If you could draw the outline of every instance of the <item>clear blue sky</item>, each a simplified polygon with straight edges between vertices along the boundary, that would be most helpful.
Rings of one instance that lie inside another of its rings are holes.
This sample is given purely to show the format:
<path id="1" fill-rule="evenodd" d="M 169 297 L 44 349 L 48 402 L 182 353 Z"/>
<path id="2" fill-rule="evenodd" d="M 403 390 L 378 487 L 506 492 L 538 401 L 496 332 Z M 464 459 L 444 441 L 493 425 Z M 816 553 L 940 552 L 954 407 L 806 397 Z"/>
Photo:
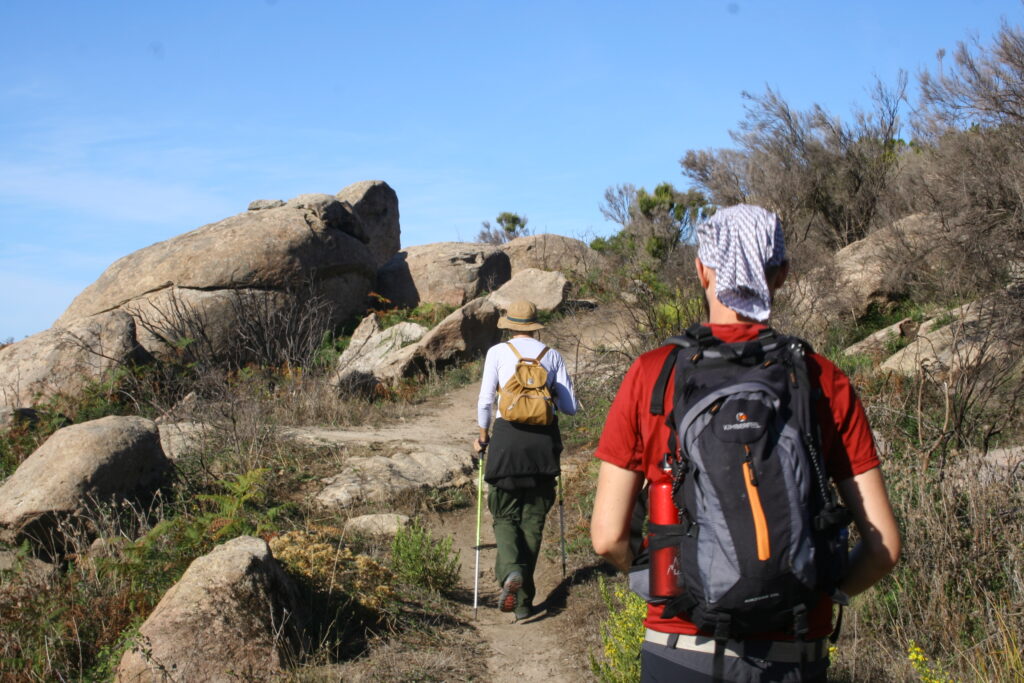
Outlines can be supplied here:
<path id="1" fill-rule="evenodd" d="M 842 116 L 865 97 L 875 75 L 891 82 L 901 67 L 913 74 L 935 63 L 935 52 L 975 33 L 987 42 L 1003 17 L 1018 25 L 1024 13 L 1018 0 L 676 0 L 672 2 L 537 1 L 327 2 L 284 0 L 64 1 L 4 0 L 0 3 L 0 338 L 18 339 L 49 327 L 76 295 L 121 255 L 244 210 L 251 199 L 334 191 L 361 179 L 384 179 L 399 193 L 403 246 L 475 237 L 481 222 L 507 210 L 527 215 L 533 230 L 582 237 L 612 232 L 597 210 L 605 187 L 624 181 L 649 188 L 665 179 L 684 187 L 677 160 L 689 149 L 728 146 L 728 131 L 743 117 L 741 90 L 760 92 L 769 84 L 799 108 L 818 102 Z"/>

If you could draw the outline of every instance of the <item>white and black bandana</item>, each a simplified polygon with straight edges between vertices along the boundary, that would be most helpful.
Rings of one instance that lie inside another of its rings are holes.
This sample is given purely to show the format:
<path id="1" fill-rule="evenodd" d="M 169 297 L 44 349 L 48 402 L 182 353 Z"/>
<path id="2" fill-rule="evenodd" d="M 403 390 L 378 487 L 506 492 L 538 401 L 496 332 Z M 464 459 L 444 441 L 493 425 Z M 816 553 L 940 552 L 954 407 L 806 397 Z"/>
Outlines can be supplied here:
<path id="1" fill-rule="evenodd" d="M 782 264 L 785 260 L 785 248 L 781 222 L 776 214 L 757 206 L 741 204 L 719 210 L 710 218 L 699 225 L 697 231 L 699 245 L 698 256 L 704 265 L 714 269 L 716 274 L 715 295 L 722 304 L 744 316 L 757 321 L 768 320 L 771 310 L 771 299 L 764 273 L 764 268 Z"/>

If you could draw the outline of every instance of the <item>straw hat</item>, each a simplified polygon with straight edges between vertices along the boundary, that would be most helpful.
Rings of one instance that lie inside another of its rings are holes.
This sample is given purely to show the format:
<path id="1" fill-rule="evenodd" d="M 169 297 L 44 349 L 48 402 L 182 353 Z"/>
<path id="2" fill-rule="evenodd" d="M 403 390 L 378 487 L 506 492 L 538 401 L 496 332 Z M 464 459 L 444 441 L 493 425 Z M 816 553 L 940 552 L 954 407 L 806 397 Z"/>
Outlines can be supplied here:
<path id="1" fill-rule="evenodd" d="M 501 316 L 497 324 L 498 328 L 506 329 L 525 332 L 542 329 L 545 326 L 537 322 L 537 311 L 536 307 L 532 302 L 525 300 L 517 300 L 510 304 L 505 314 Z"/>

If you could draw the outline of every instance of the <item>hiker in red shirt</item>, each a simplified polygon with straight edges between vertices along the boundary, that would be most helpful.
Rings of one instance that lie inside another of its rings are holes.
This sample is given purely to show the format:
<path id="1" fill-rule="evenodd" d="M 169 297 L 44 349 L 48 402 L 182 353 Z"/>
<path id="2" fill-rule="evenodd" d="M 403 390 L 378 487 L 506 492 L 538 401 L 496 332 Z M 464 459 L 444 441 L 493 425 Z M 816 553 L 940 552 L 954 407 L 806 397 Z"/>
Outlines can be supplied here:
<path id="1" fill-rule="evenodd" d="M 758 633 L 740 640 L 724 640 L 701 630 L 684 615 L 663 617 L 664 604 L 649 604 L 641 662 L 643 681 L 685 680 L 776 681 L 825 680 L 828 661 L 826 637 L 832 632 L 832 604 L 862 592 L 889 573 L 900 556 L 900 535 L 888 498 L 865 412 L 847 377 L 825 357 L 810 352 L 804 357 L 810 385 L 817 390 L 811 410 L 820 430 L 820 447 L 827 472 L 851 514 L 862 541 L 851 552 L 849 569 L 830 597 L 824 593 L 807 611 L 807 631 L 799 638 L 785 631 Z M 672 479 L 663 462 L 672 432 L 664 416 L 648 410 L 666 358 L 677 347 L 668 344 L 640 356 L 629 369 L 612 404 L 595 456 L 602 460 L 591 523 L 593 549 L 625 573 L 634 564 L 634 546 L 630 544 L 631 515 L 645 479 L 653 486 Z M 708 302 L 710 335 L 722 343 L 745 342 L 764 336 L 774 292 L 783 284 L 788 270 L 779 218 L 758 206 L 740 205 L 720 210 L 698 228 L 699 247 L 695 270 Z M 664 391 L 668 402 L 673 395 L 675 378 L 670 376 Z"/>

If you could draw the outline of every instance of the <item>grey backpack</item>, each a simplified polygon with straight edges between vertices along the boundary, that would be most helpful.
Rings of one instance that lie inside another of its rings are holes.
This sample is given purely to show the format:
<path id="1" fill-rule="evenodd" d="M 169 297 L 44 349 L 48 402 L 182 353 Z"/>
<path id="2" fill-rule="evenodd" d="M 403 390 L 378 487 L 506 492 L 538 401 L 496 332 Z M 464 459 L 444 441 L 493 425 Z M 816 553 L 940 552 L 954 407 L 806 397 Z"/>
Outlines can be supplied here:
<path id="1" fill-rule="evenodd" d="M 667 419 L 672 435 L 663 465 L 672 472 L 672 492 L 679 519 L 677 525 L 648 524 L 650 550 L 672 546 L 679 548 L 678 595 L 663 596 L 665 618 L 683 613 L 702 630 L 721 640 L 772 631 L 788 632 L 801 639 L 808 631 L 807 611 L 824 595 L 832 594 L 847 568 L 846 534 L 851 515 L 839 502 L 825 471 L 805 359 L 807 343 L 766 330 L 754 341 L 726 344 L 712 336 L 709 328 L 697 325 L 667 342 L 677 345 L 664 364 L 652 397 L 650 411 L 664 415 L 666 381 L 675 368 L 675 389 Z"/>

